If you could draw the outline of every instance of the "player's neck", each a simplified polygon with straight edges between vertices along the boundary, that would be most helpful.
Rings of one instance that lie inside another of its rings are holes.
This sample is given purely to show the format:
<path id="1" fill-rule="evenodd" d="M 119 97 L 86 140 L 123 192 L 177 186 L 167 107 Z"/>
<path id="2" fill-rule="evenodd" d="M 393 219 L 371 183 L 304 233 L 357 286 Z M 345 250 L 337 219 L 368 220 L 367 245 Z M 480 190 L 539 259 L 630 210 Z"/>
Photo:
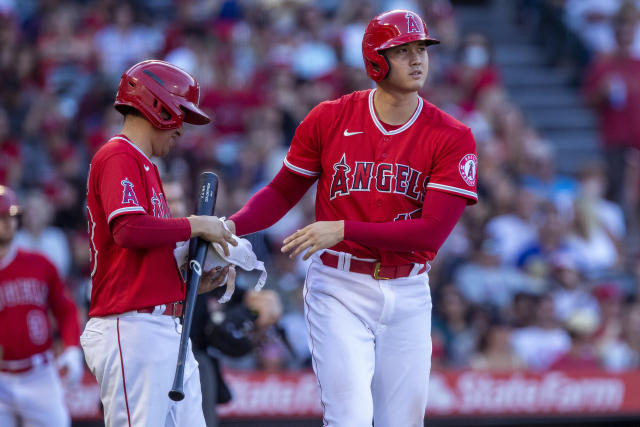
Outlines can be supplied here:
<path id="1" fill-rule="evenodd" d="M 399 92 L 386 90 L 379 85 L 375 92 L 373 102 L 376 113 L 381 121 L 390 125 L 400 125 L 406 123 L 414 113 L 418 105 L 419 100 L 417 92 Z"/>
<path id="2" fill-rule="evenodd" d="M 153 156 L 152 135 L 148 128 L 146 120 L 135 116 L 127 116 L 123 125 L 121 132 L 124 135 L 135 145 L 149 158 Z"/>

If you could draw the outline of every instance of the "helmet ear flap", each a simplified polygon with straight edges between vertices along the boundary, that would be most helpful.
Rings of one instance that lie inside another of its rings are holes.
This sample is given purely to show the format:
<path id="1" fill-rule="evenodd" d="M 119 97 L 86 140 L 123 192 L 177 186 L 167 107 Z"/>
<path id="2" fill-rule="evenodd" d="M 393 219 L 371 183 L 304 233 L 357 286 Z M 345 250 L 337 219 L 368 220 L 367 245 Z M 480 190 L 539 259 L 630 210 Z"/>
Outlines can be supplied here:
<path id="1" fill-rule="evenodd" d="M 382 76 L 382 80 L 386 79 L 388 77 L 391 70 L 391 65 L 387 57 L 384 53 L 379 53 L 381 57 L 382 56 L 383 57 L 386 64 L 386 73 L 385 71 L 383 78 Z"/>

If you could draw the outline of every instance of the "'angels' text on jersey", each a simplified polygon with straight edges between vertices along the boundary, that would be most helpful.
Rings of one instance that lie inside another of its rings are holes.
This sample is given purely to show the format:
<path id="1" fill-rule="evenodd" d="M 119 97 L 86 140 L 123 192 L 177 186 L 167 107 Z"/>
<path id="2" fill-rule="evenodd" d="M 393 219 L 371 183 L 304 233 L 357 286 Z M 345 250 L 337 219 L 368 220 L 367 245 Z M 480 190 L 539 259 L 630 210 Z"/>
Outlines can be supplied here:
<path id="1" fill-rule="evenodd" d="M 429 180 L 429 176 L 422 178 L 422 172 L 407 165 L 396 163 L 381 163 L 357 161 L 350 165 L 346 158 L 346 154 L 343 153 L 339 162 L 334 163 L 333 167 L 334 171 L 329 192 L 329 196 L 331 200 L 338 196 L 348 195 L 353 191 L 375 191 L 383 193 L 390 193 L 401 194 L 413 200 L 424 201 L 424 192 Z"/>

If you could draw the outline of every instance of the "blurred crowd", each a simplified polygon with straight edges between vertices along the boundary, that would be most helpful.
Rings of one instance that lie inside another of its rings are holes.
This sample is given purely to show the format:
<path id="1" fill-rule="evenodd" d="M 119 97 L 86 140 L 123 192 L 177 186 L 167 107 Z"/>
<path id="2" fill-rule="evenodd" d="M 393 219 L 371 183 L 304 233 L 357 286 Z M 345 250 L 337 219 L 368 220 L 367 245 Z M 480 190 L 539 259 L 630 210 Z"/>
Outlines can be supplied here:
<path id="1" fill-rule="evenodd" d="M 58 267 L 82 312 L 87 312 L 88 244 L 84 206 L 87 169 L 92 153 L 118 130 L 122 119 L 112 106 L 120 74 L 135 62 L 150 58 L 165 59 L 191 72 L 201 83 L 201 105 L 214 119 L 214 125 L 189 128 L 169 157 L 156 160 L 163 174 L 192 193 L 200 170 L 213 170 L 222 178 L 216 215 L 230 215 L 279 170 L 297 124 L 316 103 L 373 86 L 364 71 L 360 44 L 366 23 L 380 11 L 398 7 L 416 10 L 425 17 L 430 33 L 443 42 L 430 50 L 429 79 L 421 95 L 473 128 L 479 157 L 479 204 L 468 209 L 432 264 L 430 284 L 434 301 L 433 334 L 433 368 L 513 369 L 602 368 L 617 371 L 640 368 L 640 271 L 635 236 L 637 205 L 633 178 L 640 132 L 623 137 L 624 154 L 604 155 L 601 162 L 586 164 L 573 176 L 558 174 L 554 145 L 528 124 L 523 112 L 511 102 L 493 58 L 491 41 L 483 34 L 466 32 L 458 22 L 455 4 L 447 0 L 306 1 L 302 0 L 94 0 L 0 0 L 0 183 L 18 190 L 24 209 L 18 243 L 45 252 Z M 559 24 L 567 34 L 576 34 L 576 57 L 585 57 L 585 102 L 614 113 L 639 100 L 638 80 L 606 79 L 606 96 L 598 96 L 601 61 L 620 49 L 619 27 L 623 26 L 632 65 L 640 55 L 640 27 L 634 2 L 602 1 L 521 1 L 532 14 L 558 7 L 567 19 Z M 237 366 L 275 371 L 309 366 L 301 296 L 306 266 L 279 253 L 283 236 L 313 221 L 312 192 L 277 225 L 251 239 L 269 271 L 267 287 L 279 293 L 285 311 L 277 327 L 262 336 L 250 355 L 227 362 Z M 611 163 L 621 160 L 624 176 L 612 176 Z M 624 129 L 639 125 L 638 114 L 622 124 Z M 624 87 L 623 106 L 619 103 L 620 80 Z M 600 32 L 582 29 L 597 24 Z"/>

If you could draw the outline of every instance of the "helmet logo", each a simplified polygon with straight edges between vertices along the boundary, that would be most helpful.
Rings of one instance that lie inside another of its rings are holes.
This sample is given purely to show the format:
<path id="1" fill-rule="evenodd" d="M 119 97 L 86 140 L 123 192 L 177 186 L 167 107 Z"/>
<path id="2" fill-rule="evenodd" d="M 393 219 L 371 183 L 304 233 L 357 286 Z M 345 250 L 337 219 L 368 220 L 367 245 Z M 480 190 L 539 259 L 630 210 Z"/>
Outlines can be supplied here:
<path id="1" fill-rule="evenodd" d="M 407 20 L 408 29 L 407 32 L 410 33 L 414 32 L 419 33 L 421 32 L 420 28 L 418 24 L 415 19 L 414 15 L 408 12 L 405 16 Z"/>

